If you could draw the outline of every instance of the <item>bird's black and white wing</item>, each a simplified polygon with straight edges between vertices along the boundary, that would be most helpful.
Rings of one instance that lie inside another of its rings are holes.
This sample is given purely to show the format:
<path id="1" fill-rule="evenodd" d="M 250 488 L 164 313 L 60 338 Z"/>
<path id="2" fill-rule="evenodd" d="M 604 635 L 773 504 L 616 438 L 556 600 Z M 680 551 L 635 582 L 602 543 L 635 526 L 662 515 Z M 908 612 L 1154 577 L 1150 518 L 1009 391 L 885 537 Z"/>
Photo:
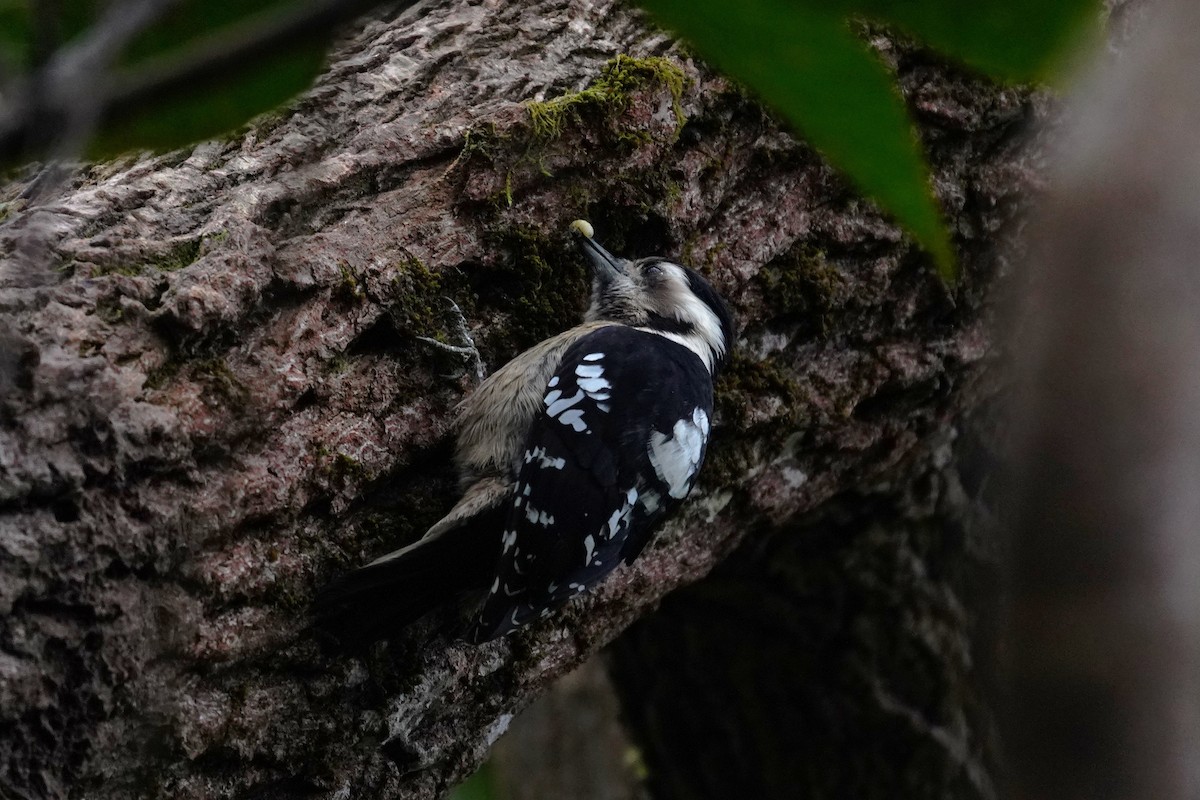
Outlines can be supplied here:
<path id="1" fill-rule="evenodd" d="M 541 412 L 531 427 L 502 539 L 499 568 L 470 636 L 475 642 L 494 639 L 598 583 L 622 561 L 629 563 L 639 554 L 657 525 L 689 493 L 706 452 L 713 404 L 711 375 L 694 352 L 661 335 L 623 326 L 610 326 L 583 337 L 568 350 L 546 388 Z"/>

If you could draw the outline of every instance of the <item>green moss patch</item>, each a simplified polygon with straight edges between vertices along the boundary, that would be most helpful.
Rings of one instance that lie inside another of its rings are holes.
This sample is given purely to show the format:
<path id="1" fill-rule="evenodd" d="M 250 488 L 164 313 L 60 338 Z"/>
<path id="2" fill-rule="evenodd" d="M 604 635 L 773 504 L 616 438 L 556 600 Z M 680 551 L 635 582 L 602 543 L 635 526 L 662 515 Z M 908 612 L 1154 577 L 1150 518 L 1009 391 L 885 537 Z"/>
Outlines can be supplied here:
<path id="1" fill-rule="evenodd" d="M 397 302 L 389 311 L 397 330 L 415 335 L 429 336 L 440 340 L 444 338 L 444 323 L 447 289 L 440 275 L 434 272 L 418 258 L 408 255 L 397 264 L 393 281 Z"/>
<path id="2" fill-rule="evenodd" d="M 492 342 L 503 349 L 515 352 L 553 335 L 578 323 L 590 290 L 589 278 L 579 259 L 535 228 L 522 224 L 491 230 L 489 246 L 503 255 L 505 270 L 519 279 L 513 287 L 518 293 L 512 301 L 512 313 L 504 342 Z"/>
<path id="3" fill-rule="evenodd" d="M 546 142 L 559 138 L 567 127 L 589 121 L 606 121 L 608 131 L 617 142 L 636 145 L 647 141 L 650 135 L 643 131 L 623 131 L 612 123 L 631 106 L 631 95 L 642 90 L 664 87 L 671 93 L 676 121 L 676 135 L 686 121 L 681 104 L 682 95 L 690 80 L 679 67 L 666 58 L 654 57 L 640 59 L 619 55 L 602 66 L 601 75 L 585 89 L 545 101 L 527 103 L 532 134 L 535 140 Z"/>
<path id="4" fill-rule="evenodd" d="M 352 301 L 359 301 L 365 298 L 365 293 L 359 282 L 358 278 L 348 264 L 342 263 L 339 265 L 340 281 L 337 286 L 337 290 L 339 294 Z"/>
<path id="5" fill-rule="evenodd" d="M 161 256 L 146 263 L 148 267 L 161 271 L 178 271 L 193 263 L 198 258 L 202 240 L 198 239 L 185 240 L 175 243 Z"/>
<path id="6" fill-rule="evenodd" d="M 199 256 L 202 243 L 201 238 L 179 240 L 157 253 L 152 254 L 140 262 L 132 263 L 123 262 L 97 265 L 93 268 L 93 276 L 120 275 L 131 277 L 142 275 L 152 271 L 171 272 L 180 270 L 195 262 Z"/>
<path id="7" fill-rule="evenodd" d="M 746 429 L 746 410 L 752 404 L 761 405 L 766 397 L 775 396 L 782 400 L 782 408 L 794 416 L 802 405 L 802 394 L 795 382 L 784 370 L 770 359 L 756 360 L 741 351 L 734 350 L 729 363 L 718 379 L 716 397 L 716 409 L 721 418 L 742 429 Z"/>
<path id="8" fill-rule="evenodd" d="M 223 358 L 216 357 L 194 360 L 189 363 L 189 369 L 194 378 L 203 383 L 207 390 L 207 399 L 223 401 L 232 405 L 240 405 L 246 402 L 249 396 L 249 391 L 245 386 L 232 372 Z"/>
<path id="9" fill-rule="evenodd" d="M 640 127 L 626 115 L 640 94 L 665 91 L 670 93 L 676 123 L 672 131 L 672 143 L 687 120 L 680 101 L 691 79 L 675 63 L 663 57 L 637 58 L 618 56 L 605 64 L 597 78 L 583 90 L 564 94 L 544 101 L 531 101 L 524 104 L 528 114 L 527 124 L 517 124 L 504 131 L 491 122 L 474 128 L 466 134 L 463 147 L 451 170 L 481 163 L 494 170 L 494 178 L 475 173 L 473 199 L 485 197 L 498 209 L 510 207 L 519 188 L 553 173 L 551 165 L 567 163 L 576 166 L 590 143 L 616 153 L 629 153 L 652 142 L 656 134 Z M 581 152 L 567 151 L 567 141 L 576 143 Z"/>
<path id="10" fill-rule="evenodd" d="M 835 264 L 830 263 L 822 251 L 809 246 L 802 246 L 765 266 L 758 274 L 757 279 L 760 283 L 763 295 L 777 316 L 800 316 L 812 324 L 818 333 L 827 334 L 833 323 L 833 312 L 844 305 L 848 298 L 849 288 L 846 279 Z"/>
<path id="11" fill-rule="evenodd" d="M 180 359 L 170 358 L 159 366 L 148 371 L 143 385 L 145 389 L 154 390 L 162 388 L 177 376 L 183 363 Z"/>

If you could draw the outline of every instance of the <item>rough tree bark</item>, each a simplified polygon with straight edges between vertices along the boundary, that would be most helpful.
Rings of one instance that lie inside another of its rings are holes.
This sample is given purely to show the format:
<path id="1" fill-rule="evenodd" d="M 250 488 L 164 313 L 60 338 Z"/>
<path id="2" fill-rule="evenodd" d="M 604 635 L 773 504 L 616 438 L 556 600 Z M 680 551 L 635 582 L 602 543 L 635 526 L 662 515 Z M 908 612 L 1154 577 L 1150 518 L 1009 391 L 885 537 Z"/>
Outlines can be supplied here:
<path id="1" fill-rule="evenodd" d="M 1036 111 L 1023 93 L 972 81 L 917 51 L 877 40 L 918 116 L 962 258 L 963 280 L 947 289 L 908 240 L 748 99 L 626 8 L 605 1 L 429 2 L 399 16 L 375 19 L 346 37 L 319 83 L 290 110 L 188 151 L 79 168 L 50 196 L 30 177 L 4 188 L 0 337 L 0 788 L 19 797 L 436 797 L 476 766 L 517 709 L 660 602 L 746 544 L 714 578 L 676 595 L 618 642 L 614 669 L 658 786 L 687 796 L 720 796 L 726 785 L 828 795 L 990 796 L 992 740 L 971 638 L 979 626 L 978 577 L 994 574 L 993 542 L 964 531 L 964 483 L 950 455 L 965 417 L 990 394 L 978 375 L 988 350 L 987 295 L 999 270 L 993 243 L 1037 169 L 1019 136 Z M 703 268 L 732 301 L 743 324 L 737 357 L 720 387 L 718 433 L 702 486 L 639 564 L 566 613 L 513 638 L 477 649 L 443 639 L 435 619 L 365 653 L 344 652 L 306 631 L 305 611 L 316 588 L 337 572 L 418 535 L 452 500 L 446 436 L 453 406 L 476 379 L 475 367 L 414 337 L 473 343 L 487 368 L 579 318 L 586 278 L 564 235 L 569 219 L 590 217 L 610 250 L 673 255 Z M 696 709 L 690 752 L 665 733 L 664 714 L 688 714 L 681 697 Z M 795 763 L 763 765 L 780 748 L 760 746 L 783 723 L 795 738 Z M 671 768 L 700 755 L 714 770 Z"/>

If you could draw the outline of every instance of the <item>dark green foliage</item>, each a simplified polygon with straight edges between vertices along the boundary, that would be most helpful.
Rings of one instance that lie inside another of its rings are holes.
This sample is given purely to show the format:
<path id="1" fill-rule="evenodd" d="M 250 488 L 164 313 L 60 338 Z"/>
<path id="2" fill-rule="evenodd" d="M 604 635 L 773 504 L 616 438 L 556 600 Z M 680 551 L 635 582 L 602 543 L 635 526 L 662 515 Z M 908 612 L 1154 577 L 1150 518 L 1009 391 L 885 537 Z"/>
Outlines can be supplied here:
<path id="1" fill-rule="evenodd" d="M 193 43 L 203 36 L 216 32 L 228 35 L 234 25 L 246 23 L 261 13 L 285 9 L 291 5 L 293 0 L 188 0 L 173 7 L 152 26 L 135 38 L 124 51 L 121 63 L 128 66 L 144 62 L 152 58 L 177 52 L 180 47 Z"/>
<path id="2" fill-rule="evenodd" d="M 100 158 L 139 148 L 166 150 L 199 140 L 217 136 L 284 102 L 307 87 L 318 72 L 324 61 L 324 42 L 284 49 L 261 58 L 239 71 L 215 75 L 194 85 L 110 115 L 100 129 L 89 150 L 92 156 Z"/>
<path id="3" fill-rule="evenodd" d="M 182 0 L 123 43 L 116 37 L 115 58 L 101 58 L 76 74 L 45 68 L 47 64 L 76 62 L 80 53 L 97 52 L 93 41 L 111 38 L 110 4 L 91 0 L 66 0 L 34 10 L 35 3 L 0 0 L 0 90 L 30 101 L 0 109 L 0 164 L 14 164 L 44 156 L 73 136 L 72 111 L 61 98 L 83 91 L 95 101 L 98 123 L 86 149 L 92 157 L 107 157 L 138 148 L 164 150 L 224 133 L 277 106 L 309 86 L 324 62 L 326 48 L 340 23 L 377 4 L 371 0 L 300 2 L 293 0 Z M 46 86 L 46 91 L 26 93 L 30 86 Z"/>
<path id="4" fill-rule="evenodd" d="M 485 763 L 478 771 L 464 782 L 452 790 L 449 796 L 451 800 L 495 800 L 499 795 L 497 791 L 496 783 L 490 765 Z"/>
<path id="5" fill-rule="evenodd" d="M 892 0 L 834 0 L 819 4 L 841 9 L 842 14 L 858 14 L 894 25 L 958 60 L 1001 80 L 1052 82 L 1059 74 L 1062 61 L 1071 53 L 1071 46 L 1091 33 L 1098 34 L 1102 6 L 1093 0 L 985 0 L 967 5 L 951 0 L 926 0 L 899 2 Z"/>

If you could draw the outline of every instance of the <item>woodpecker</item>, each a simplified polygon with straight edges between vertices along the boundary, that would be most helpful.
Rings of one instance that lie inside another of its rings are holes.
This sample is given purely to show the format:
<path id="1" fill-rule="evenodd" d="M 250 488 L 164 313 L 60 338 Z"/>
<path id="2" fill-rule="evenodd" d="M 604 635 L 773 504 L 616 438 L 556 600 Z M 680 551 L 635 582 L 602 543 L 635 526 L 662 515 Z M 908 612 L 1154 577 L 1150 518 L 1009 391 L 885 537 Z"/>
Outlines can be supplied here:
<path id="1" fill-rule="evenodd" d="M 466 591 L 481 590 L 484 595 L 465 638 L 476 644 L 498 638 L 553 610 L 602 581 L 621 563 L 630 564 L 691 490 L 705 456 L 712 426 L 714 377 L 726 363 L 733 340 L 733 321 L 726 302 L 697 271 L 654 256 L 630 261 L 615 257 L 593 239 L 590 223 L 572 222 L 574 237 L 593 274 L 590 304 L 584 322 L 523 352 L 485 380 L 459 405 L 456 456 L 462 498 L 420 539 L 336 580 L 318 596 L 318 615 L 371 638 L 383 637 Z"/>

